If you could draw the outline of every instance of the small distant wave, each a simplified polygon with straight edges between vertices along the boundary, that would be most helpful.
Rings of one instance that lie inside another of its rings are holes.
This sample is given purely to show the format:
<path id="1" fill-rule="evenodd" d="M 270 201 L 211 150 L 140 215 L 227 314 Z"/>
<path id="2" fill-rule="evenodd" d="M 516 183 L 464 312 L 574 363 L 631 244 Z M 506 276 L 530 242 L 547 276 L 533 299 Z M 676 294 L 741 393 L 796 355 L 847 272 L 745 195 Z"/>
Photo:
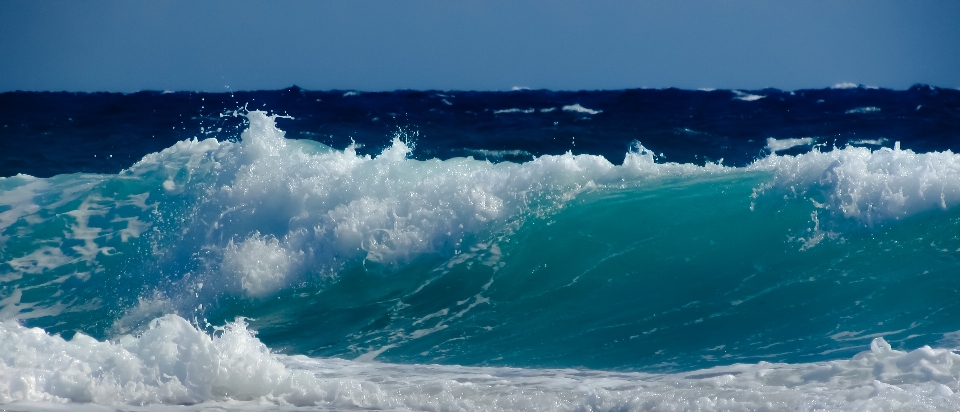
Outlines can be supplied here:
<path id="1" fill-rule="evenodd" d="M 834 89 L 849 89 L 858 88 L 859 86 L 858 84 L 849 82 L 844 82 L 833 85 L 831 88 Z"/>
<path id="2" fill-rule="evenodd" d="M 849 114 L 859 114 L 874 113 L 882 111 L 879 107 L 861 107 L 848 110 L 844 113 Z"/>
<path id="3" fill-rule="evenodd" d="M 794 147 L 807 145 L 811 145 L 814 143 L 814 139 L 810 137 L 800 138 L 776 139 L 771 137 L 767 139 L 766 149 L 770 150 L 772 154 L 789 149 Z"/>
<path id="4" fill-rule="evenodd" d="M 848 82 L 842 82 L 831 86 L 831 89 L 854 89 L 858 88 L 875 90 L 880 88 L 877 86 L 870 86 Z"/>
<path id="5" fill-rule="evenodd" d="M 492 113 L 497 114 L 522 113 L 526 114 L 533 113 L 537 110 L 531 108 L 527 109 L 511 108 L 512 109 L 508 109 L 496 110 Z"/>
<path id="6" fill-rule="evenodd" d="M 749 101 L 754 101 L 762 99 L 767 96 L 757 95 L 751 94 L 736 90 L 731 91 L 735 94 L 734 99 L 738 100 Z"/>
<path id="7" fill-rule="evenodd" d="M 464 152 L 470 153 L 489 158 L 501 159 L 508 156 L 516 157 L 534 158 L 533 154 L 527 151 L 521 150 L 497 150 L 475 149 L 465 149 Z"/>
<path id="8" fill-rule="evenodd" d="M 889 142 L 889 140 L 885 138 L 881 138 L 877 139 L 864 139 L 852 140 L 847 143 L 854 145 L 863 145 L 878 146 L 882 146 Z"/>
<path id="9" fill-rule="evenodd" d="M 562 106 L 562 110 L 566 111 L 582 113 L 593 115 L 597 114 L 602 113 L 602 110 L 597 110 L 589 109 L 584 107 L 579 104 L 575 104 L 571 105 Z"/>

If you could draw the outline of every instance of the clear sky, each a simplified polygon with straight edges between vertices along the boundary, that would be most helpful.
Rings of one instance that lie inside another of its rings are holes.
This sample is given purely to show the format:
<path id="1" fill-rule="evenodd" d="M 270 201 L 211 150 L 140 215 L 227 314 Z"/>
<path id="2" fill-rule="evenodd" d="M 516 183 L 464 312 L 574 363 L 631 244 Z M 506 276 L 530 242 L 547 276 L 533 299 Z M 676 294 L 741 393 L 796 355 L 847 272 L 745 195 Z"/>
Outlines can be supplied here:
<path id="1" fill-rule="evenodd" d="M 650 87 L 780 89 L 821 88 L 844 82 L 903 89 L 917 83 L 960 88 L 960 1 L 816 1 L 743 0 L 739 1 L 617 1 L 392 0 L 388 1 L 97 1 L 0 0 L 0 90 L 84 91 L 193 90 L 211 91 L 277 89 L 295 84 L 306 89 L 352 89 L 370 91 L 405 89 L 508 90 L 515 86 L 563 90 Z"/>

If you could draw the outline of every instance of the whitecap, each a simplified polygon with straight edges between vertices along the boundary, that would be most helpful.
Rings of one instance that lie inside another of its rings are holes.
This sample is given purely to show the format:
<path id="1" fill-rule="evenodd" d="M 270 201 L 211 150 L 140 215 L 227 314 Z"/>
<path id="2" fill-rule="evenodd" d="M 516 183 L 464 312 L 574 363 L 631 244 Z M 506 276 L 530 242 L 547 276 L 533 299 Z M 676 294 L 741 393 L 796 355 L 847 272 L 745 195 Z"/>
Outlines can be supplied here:
<path id="1" fill-rule="evenodd" d="M 803 146 L 808 146 L 814 144 L 814 139 L 810 137 L 800 138 L 776 139 L 771 137 L 767 139 L 767 143 L 765 147 L 773 154 L 779 151 L 787 150 L 794 147 Z"/>
<path id="2" fill-rule="evenodd" d="M 602 110 L 597 110 L 589 109 L 584 107 L 579 104 L 574 104 L 572 105 L 567 105 L 562 107 L 562 110 L 567 111 L 587 114 L 594 115 L 602 113 Z"/>
<path id="3" fill-rule="evenodd" d="M 852 109 L 847 110 L 844 114 L 859 114 L 874 113 L 882 111 L 879 107 L 860 107 Z"/>
<path id="4" fill-rule="evenodd" d="M 754 101 L 762 99 L 767 96 L 757 95 L 751 94 L 736 90 L 731 91 L 735 94 L 734 100 L 750 101 Z"/>

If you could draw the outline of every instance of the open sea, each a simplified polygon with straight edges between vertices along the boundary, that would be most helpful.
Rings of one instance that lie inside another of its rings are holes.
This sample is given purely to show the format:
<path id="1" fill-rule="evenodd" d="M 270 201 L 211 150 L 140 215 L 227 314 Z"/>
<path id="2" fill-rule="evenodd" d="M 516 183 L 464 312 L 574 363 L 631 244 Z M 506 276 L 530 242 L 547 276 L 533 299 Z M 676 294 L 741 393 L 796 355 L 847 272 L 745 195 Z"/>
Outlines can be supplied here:
<path id="1" fill-rule="evenodd" d="M 408 411 L 960 411 L 960 90 L 923 86 L 898 91 L 843 84 L 819 91 L 650 89 L 566 92 L 522 89 L 508 92 L 438 91 L 377 92 L 285 90 L 224 93 L 140 92 L 131 94 L 0 92 L 0 409 L 21 411 L 372 410 Z"/>

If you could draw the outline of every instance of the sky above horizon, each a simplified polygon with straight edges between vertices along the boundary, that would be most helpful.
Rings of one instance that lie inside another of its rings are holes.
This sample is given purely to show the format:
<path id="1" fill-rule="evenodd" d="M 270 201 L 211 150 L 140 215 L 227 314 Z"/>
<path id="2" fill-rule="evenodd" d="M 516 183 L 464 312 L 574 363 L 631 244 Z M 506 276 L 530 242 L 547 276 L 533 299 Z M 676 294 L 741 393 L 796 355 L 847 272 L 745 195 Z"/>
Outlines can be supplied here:
<path id="1" fill-rule="evenodd" d="M 960 2 L 875 0 L 867 1 L 562 1 L 295 1 L 276 3 L 250 0 L 193 2 L 180 0 L 145 2 L 103 1 L 0 0 L 0 91 L 136 91 L 143 90 L 224 91 L 280 89 L 294 85 L 307 89 L 380 91 L 402 89 L 467 90 L 509 90 L 514 87 L 562 90 L 581 90 L 655 87 L 750 89 L 773 87 L 787 90 L 828 87 L 844 82 L 899 89 L 919 83 L 952 88 L 960 88 Z"/>

